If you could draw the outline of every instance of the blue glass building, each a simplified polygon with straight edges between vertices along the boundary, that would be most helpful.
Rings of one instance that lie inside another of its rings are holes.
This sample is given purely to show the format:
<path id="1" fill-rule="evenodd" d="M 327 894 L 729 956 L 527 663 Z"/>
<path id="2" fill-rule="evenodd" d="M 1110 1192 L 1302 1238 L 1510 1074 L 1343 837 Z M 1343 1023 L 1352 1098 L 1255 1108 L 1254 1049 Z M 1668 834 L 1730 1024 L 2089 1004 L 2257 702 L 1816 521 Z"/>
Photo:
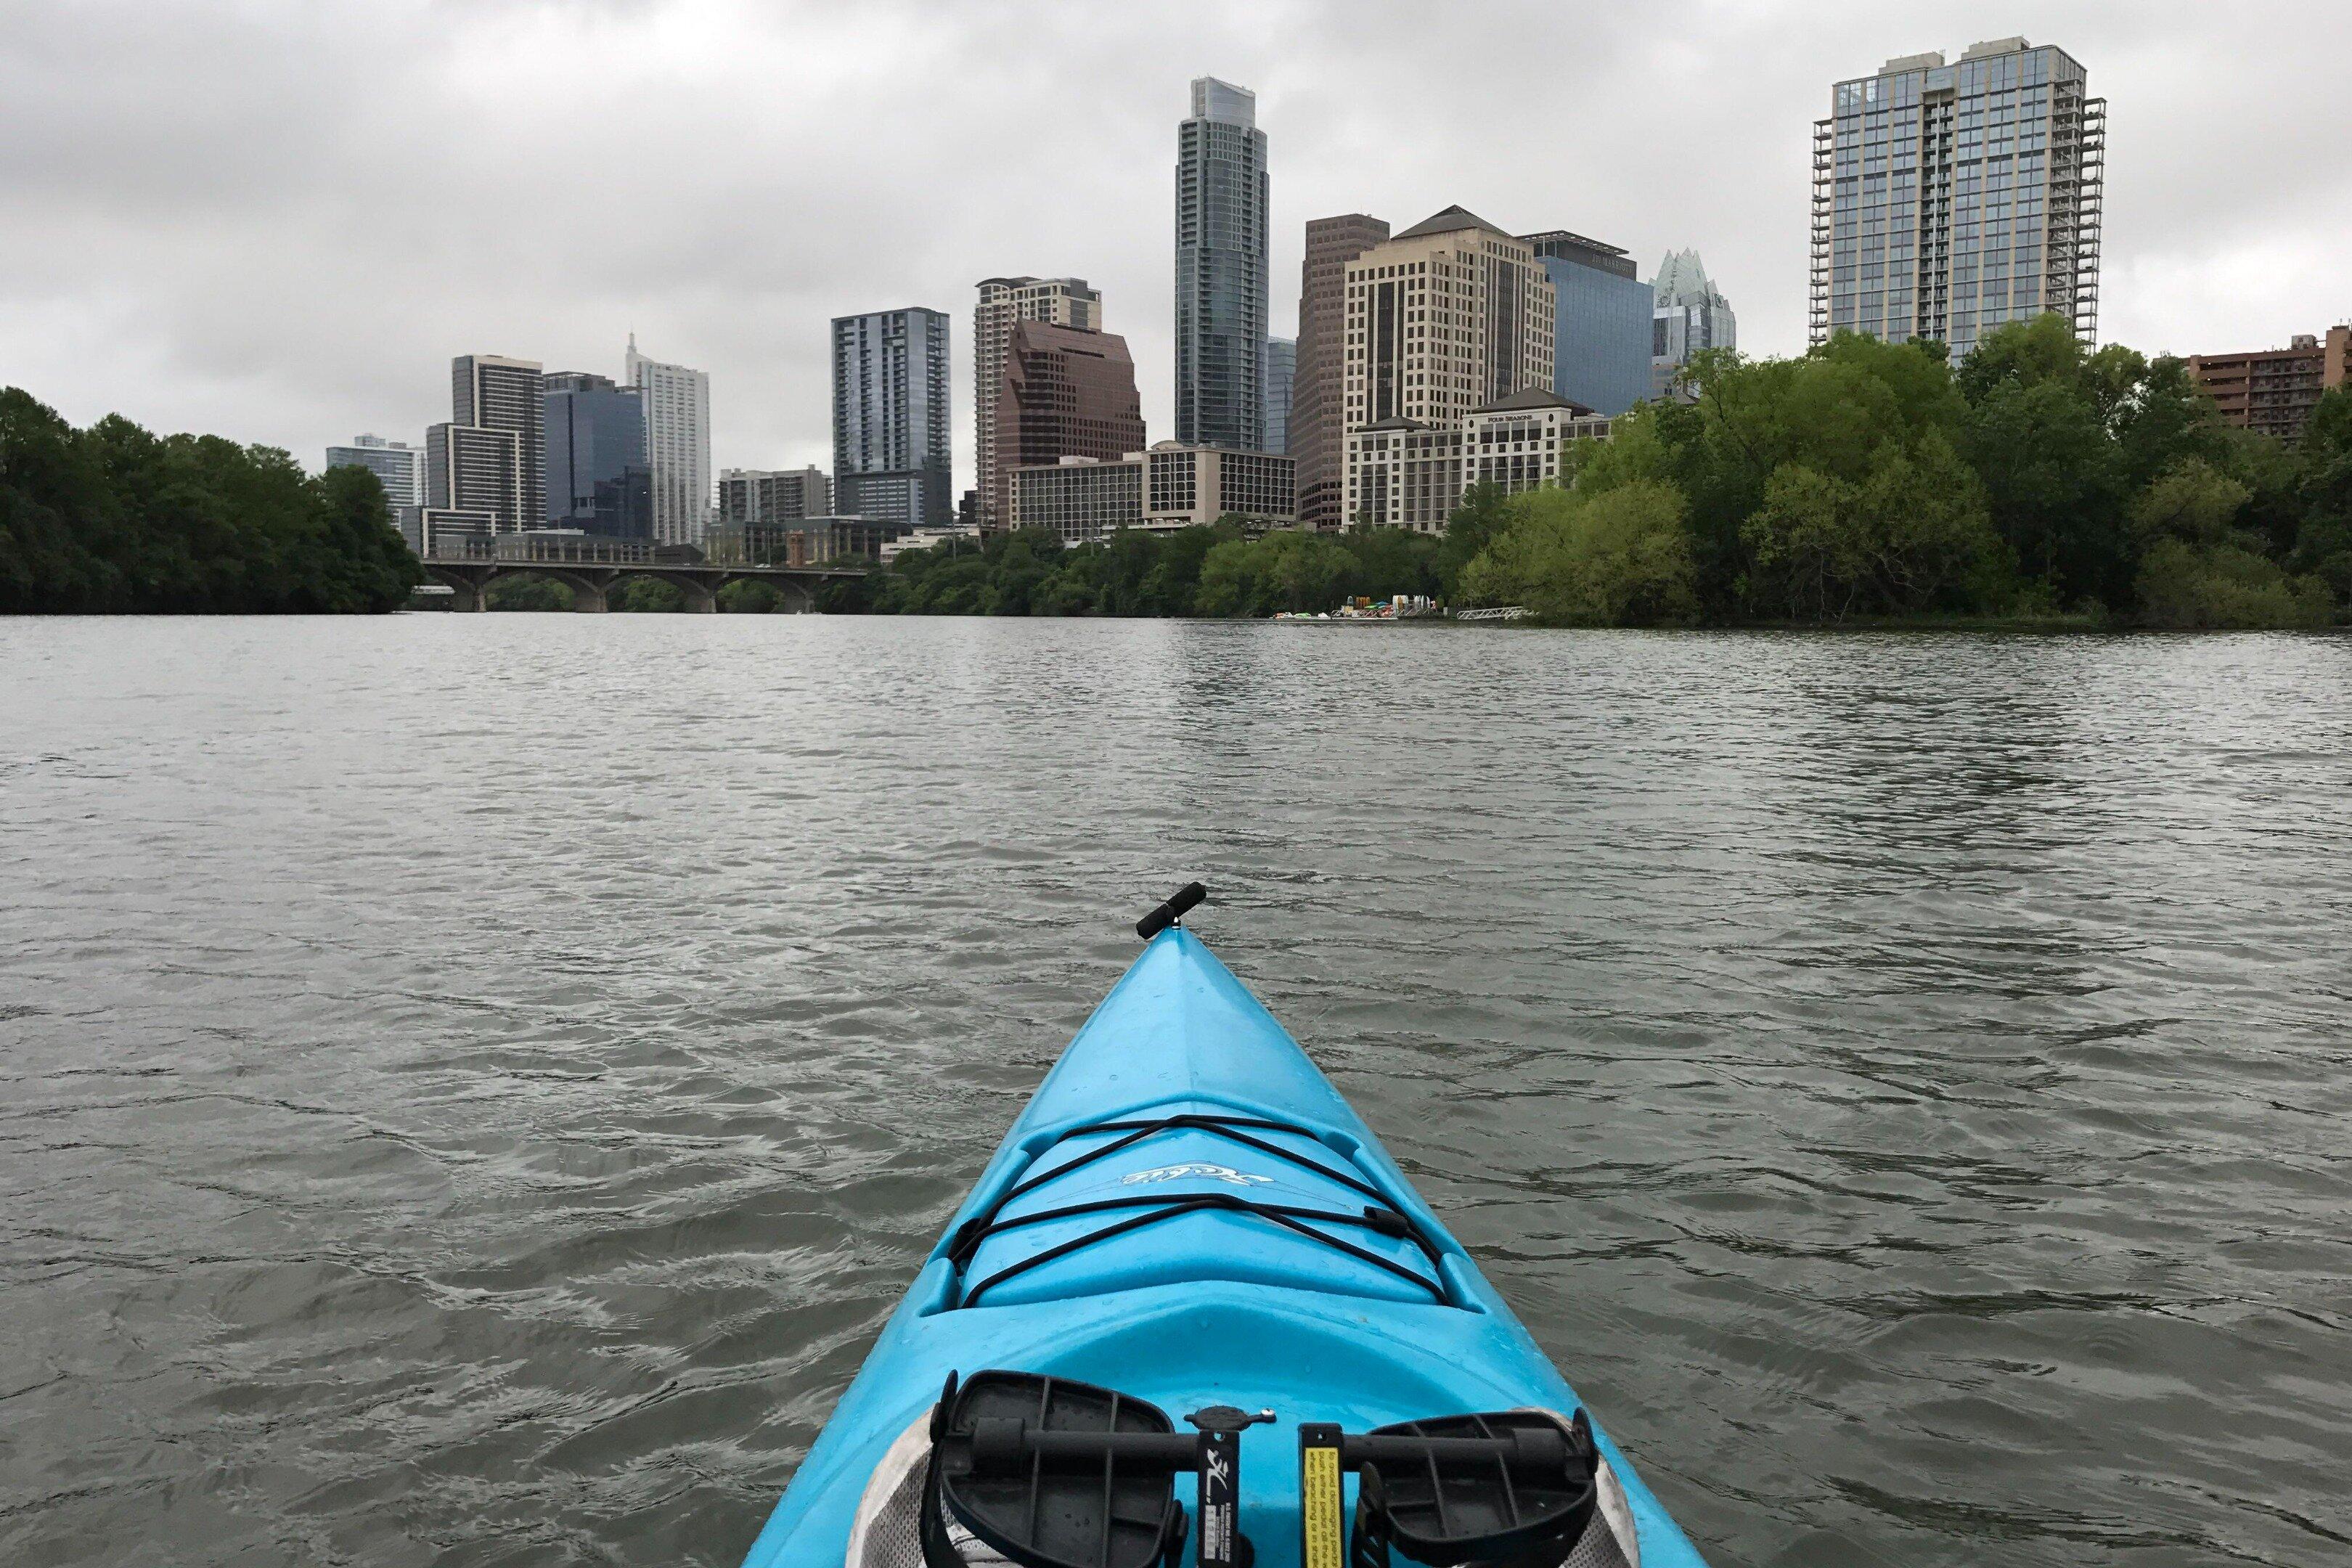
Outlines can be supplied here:
<path id="1" fill-rule="evenodd" d="M 1654 293 L 1637 275 L 1637 268 L 1627 251 L 1564 230 L 1521 236 L 1544 267 L 1556 293 L 1553 392 L 1612 417 L 1651 395 Z"/>
<path id="2" fill-rule="evenodd" d="M 624 539 L 651 539 L 653 532 L 652 476 L 647 458 L 646 416 L 639 390 L 619 386 L 610 378 L 582 372 L 545 375 L 542 384 L 547 525 Z"/>

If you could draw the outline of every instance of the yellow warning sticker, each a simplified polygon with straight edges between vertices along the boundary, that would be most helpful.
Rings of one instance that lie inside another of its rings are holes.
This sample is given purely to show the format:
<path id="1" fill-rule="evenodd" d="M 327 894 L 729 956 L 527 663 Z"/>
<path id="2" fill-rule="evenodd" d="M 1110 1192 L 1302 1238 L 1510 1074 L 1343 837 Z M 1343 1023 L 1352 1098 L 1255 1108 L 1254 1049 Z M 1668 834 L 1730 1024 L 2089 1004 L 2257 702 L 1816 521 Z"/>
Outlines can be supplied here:
<path id="1" fill-rule="evenodd" d="M 1343 1568 L 1342 1494 L 1339 1451 L 1335 1447 L 1309 1446 L 1302 1448 L 1301 1508 L 1304 1538 L 1303 1568 Z"/>

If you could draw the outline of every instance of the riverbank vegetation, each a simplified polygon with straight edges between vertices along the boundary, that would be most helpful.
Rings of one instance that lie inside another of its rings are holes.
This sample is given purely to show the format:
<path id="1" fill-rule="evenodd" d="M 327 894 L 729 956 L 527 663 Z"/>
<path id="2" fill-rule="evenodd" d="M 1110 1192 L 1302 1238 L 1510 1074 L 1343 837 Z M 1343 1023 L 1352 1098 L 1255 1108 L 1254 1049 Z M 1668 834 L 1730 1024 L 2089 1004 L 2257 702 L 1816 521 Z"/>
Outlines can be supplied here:
<path id="1" fill-rule="evenodd" d="M 1932 347 L 1843 336 L 1800 360 L 1752 362 L 1711 353 L 1692 367 L 1693 403 L 1646 405 L 1618 422 L 1610 441 L 1580 446 L 1568 487 L 1513 498 L 1510 523 L 1458 584 L 1467 601 L 1523 603 L 1549 620 L 1585 624 L 1800 623 L 1986 617 L 2189 627 L 2326 626 L 2340 617 L 2352 587 L 2352 395 L 2330 393 L 2298 448 L 2226 426 L 2180 360 L 2148 358 L 2117 344 L 2086 353 L 2056 316 L 2000 328 L 1954 372 Z"/>
<path id="2" fill-rule="evenodd" d="M 1349 595 L 1430 594 L 1457 605 L 1521 604 L 1544 622 L 1570 625 L 2002 625 L 2235 627 L 2327 626 L 2344 617 L 2352 591 L 2352 393 L 2329 392 L 2299 447 L 2228 426 L 2180 362 L 2114 345 L 2087 353 L 2055 316 L 1998 329 L 1955 371 L 1936 347 L 1842 336 L 1798 360 L 1746 361 L 1727 353 L 1701 355 L 1690 371 L 1691 402 L 1644 405 L 1617 422 L 1611 440 L 1574 447 L 1564 484 L 1507 497 L 1474 486 L 1442 538 L 1387 530 L 1245 537 L 1237 522 L 1062 549 L 1050 534 L 1020 533 L 902 553 L 888 571 L 826 591 L 828 609 L 905 614 L 1256 616 L 1330 610 Z"/>
<path id="3" fill-rule="evenodd" d="M 425 574 L 392 524 L 382 485 L 365 469 L 339 468 L 311 478 L 284 451 L 193 435 L 158 437 L 117 416 L 79 431 L 19 388 L 0 388 L 0 613 L 365 613 L 399 608 Z"/>

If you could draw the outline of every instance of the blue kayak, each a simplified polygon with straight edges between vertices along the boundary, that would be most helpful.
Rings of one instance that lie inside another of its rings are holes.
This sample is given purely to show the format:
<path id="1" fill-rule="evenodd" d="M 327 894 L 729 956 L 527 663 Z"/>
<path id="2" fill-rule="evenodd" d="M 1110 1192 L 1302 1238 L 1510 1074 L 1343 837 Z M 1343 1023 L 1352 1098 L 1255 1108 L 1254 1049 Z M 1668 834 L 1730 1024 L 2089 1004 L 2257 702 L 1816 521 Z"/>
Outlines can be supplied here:
<path id="1" fill-rule="evenodd" d="M 1139 957 L 1080 1031 L 1016 1122 L 887 1325 L 746 1559 L 746 1568 L 929 1568 L 1002 1563 L 1067 1568 L 1371 1568 L 1389 1563 L 1530 1568 L 1699 1568 L 1703 1560 L 1478 1269 L 1353 1111 L 1265 1008 L 1174 915 L 1171 900 Z"/>

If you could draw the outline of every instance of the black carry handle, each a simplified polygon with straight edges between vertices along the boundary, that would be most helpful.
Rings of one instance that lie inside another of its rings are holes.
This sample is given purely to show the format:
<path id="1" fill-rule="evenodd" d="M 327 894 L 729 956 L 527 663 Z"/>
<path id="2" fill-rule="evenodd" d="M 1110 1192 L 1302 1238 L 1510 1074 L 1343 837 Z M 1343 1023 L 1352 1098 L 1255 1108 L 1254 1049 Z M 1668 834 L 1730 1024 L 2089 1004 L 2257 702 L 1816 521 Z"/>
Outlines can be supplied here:
<path id="1" fill-rule="evenodd" d="M 1205 900 L 1207 889 L 1202 882 L 1193 881 L 1186 885 L 1137 922 L 1136 931 L 1139 937 L 1147 941 L 1179 922 L 1183 915 Z"/>

